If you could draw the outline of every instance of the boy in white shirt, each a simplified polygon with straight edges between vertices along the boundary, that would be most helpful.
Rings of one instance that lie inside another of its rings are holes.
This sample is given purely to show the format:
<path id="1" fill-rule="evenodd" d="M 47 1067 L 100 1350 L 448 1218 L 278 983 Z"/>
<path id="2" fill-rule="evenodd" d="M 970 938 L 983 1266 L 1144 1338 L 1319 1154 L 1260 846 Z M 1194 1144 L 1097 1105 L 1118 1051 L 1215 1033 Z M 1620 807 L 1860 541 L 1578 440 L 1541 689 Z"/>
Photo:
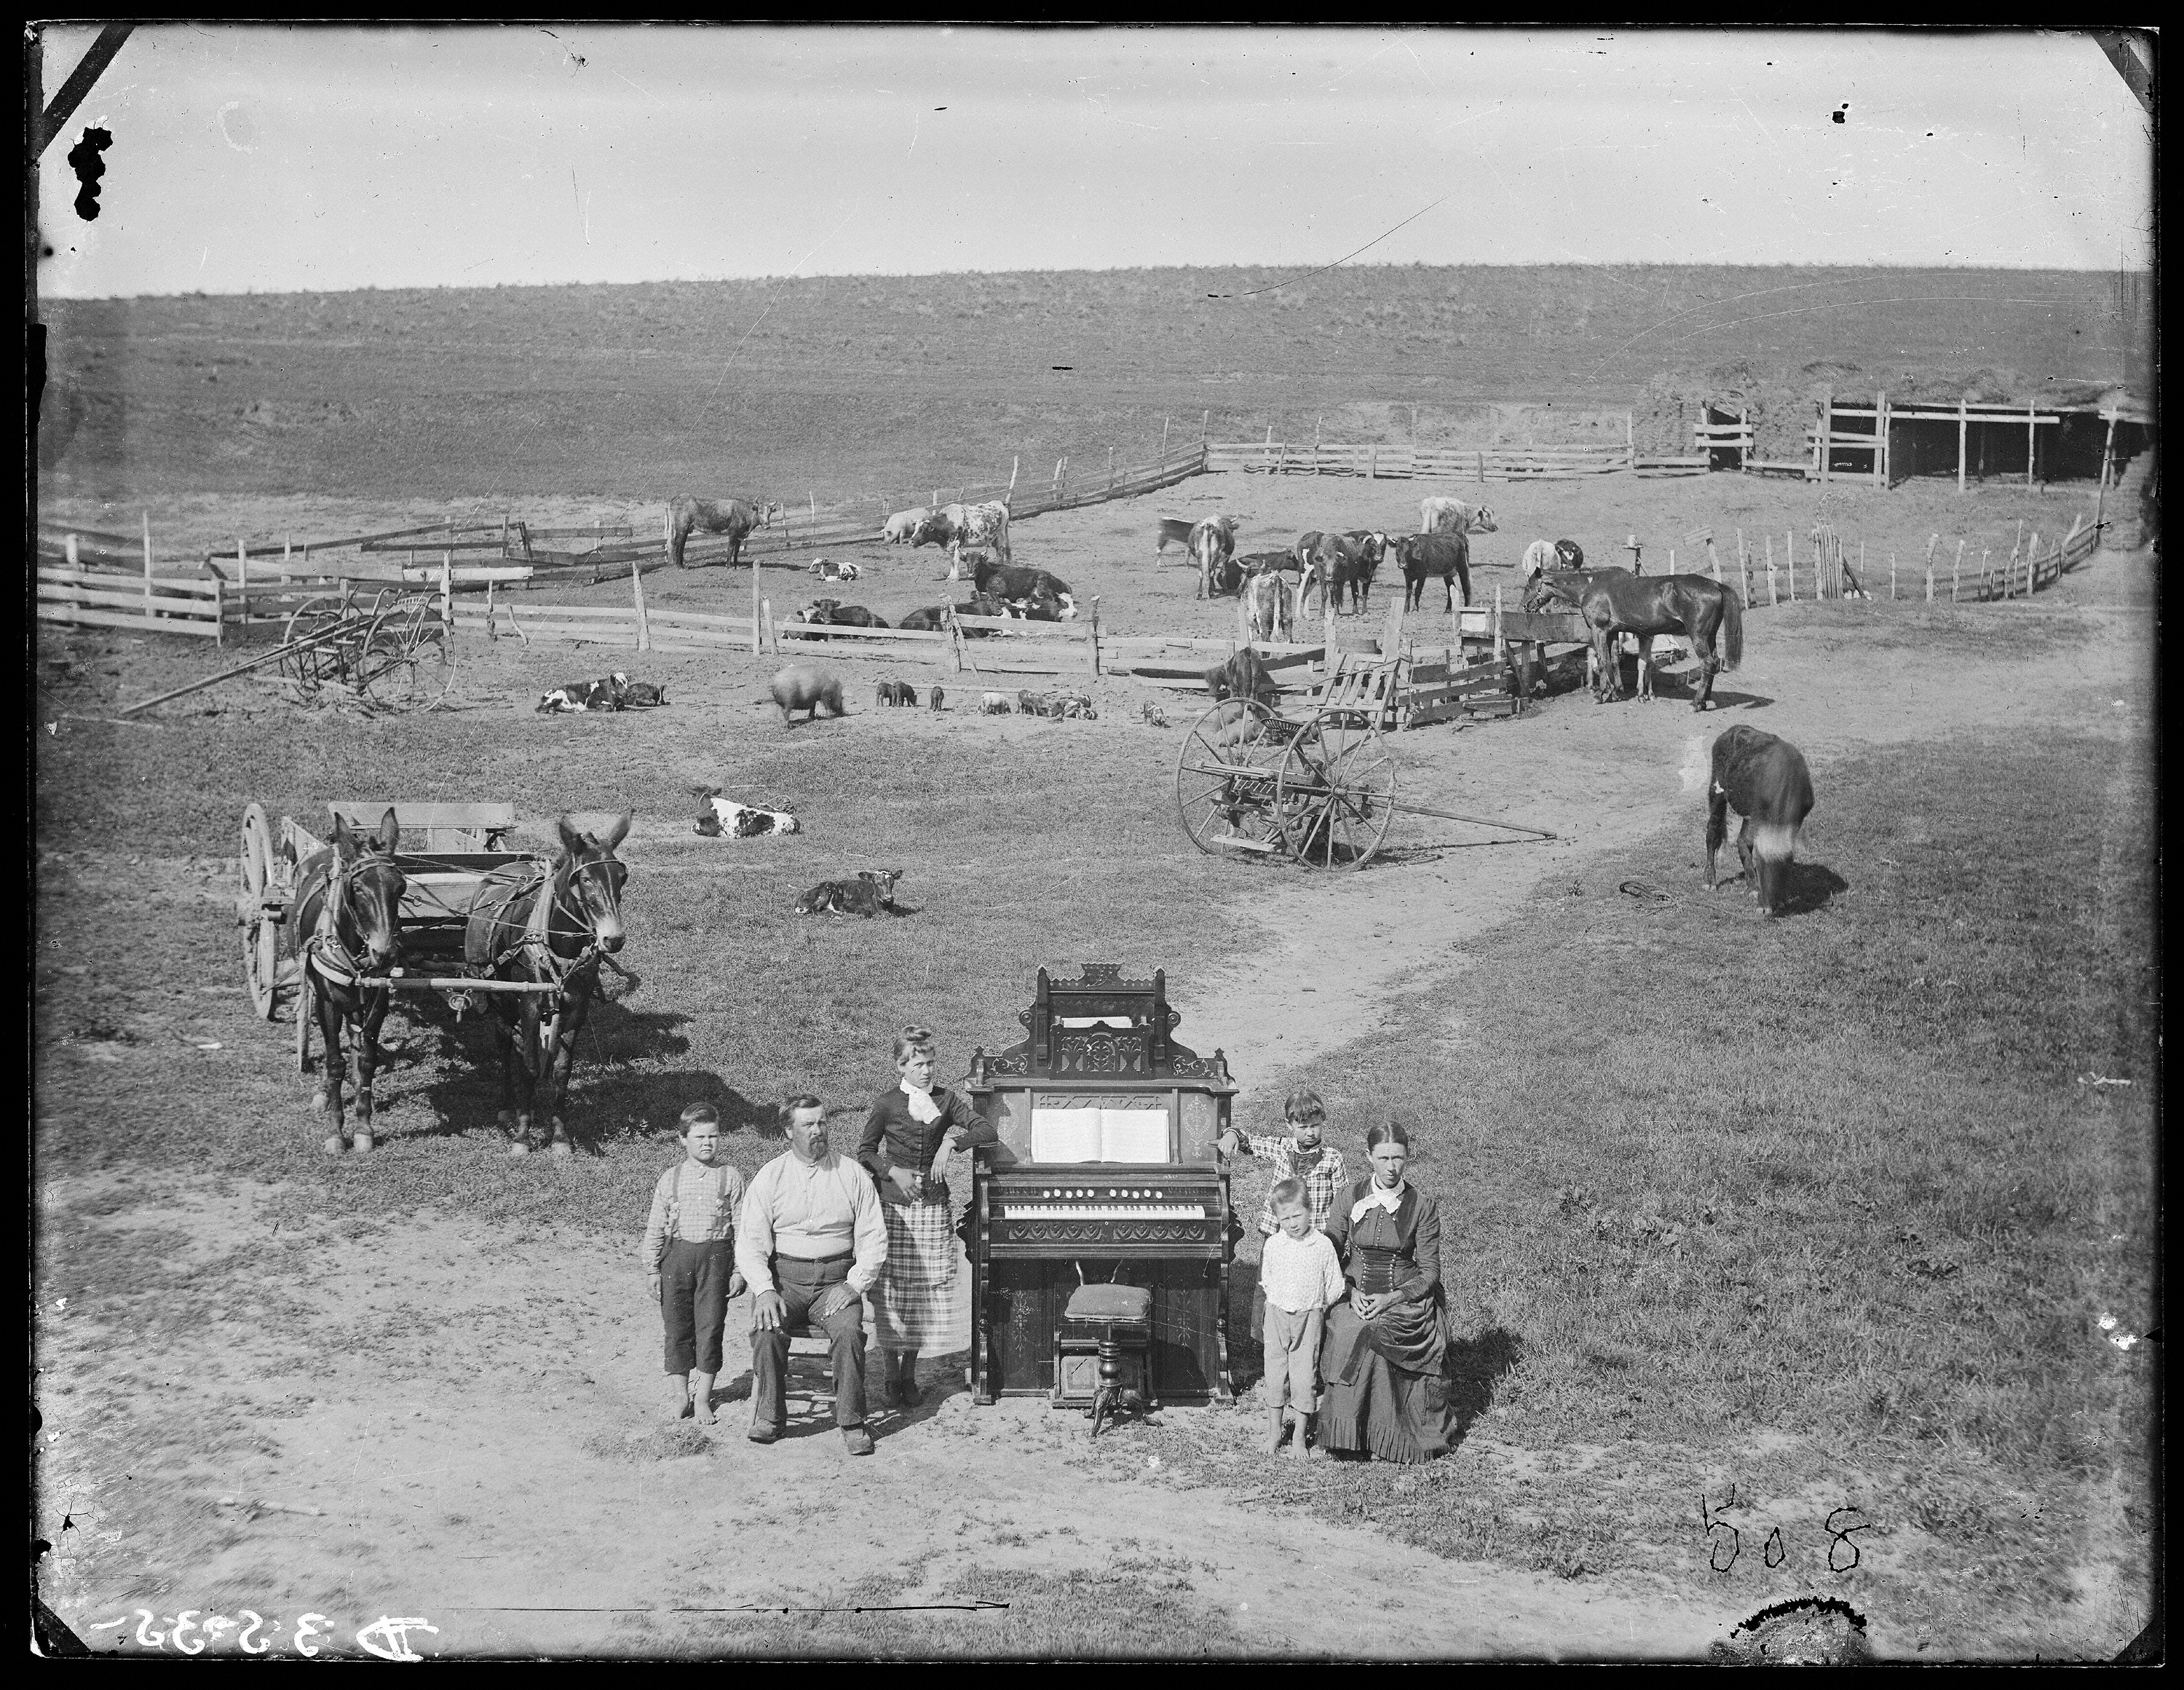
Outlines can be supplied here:
<path id="1" fill-rule="evenodd" d="M 1280 1449 L 1292 1412 L 1299 1425 L 1291 1453 L 1297 1459 L 1321 1453 L 1307 1447 L 1318 1403 L 1318 1361 L 1327 1308 L 1346 1294 L 1345 1277 L 1331 1241 L 1314 1226 L 1303 1181 L 1289 1177 L 1275 1183 L 1269 1199 L 1278 1230 L 1266 1239 L 1260 1269 L 1260 1286 L 1265 1296 L 1264 1356 L 1265 1387 L 1271 1415 L 1264 1447 L 1270 1454 Z"/>

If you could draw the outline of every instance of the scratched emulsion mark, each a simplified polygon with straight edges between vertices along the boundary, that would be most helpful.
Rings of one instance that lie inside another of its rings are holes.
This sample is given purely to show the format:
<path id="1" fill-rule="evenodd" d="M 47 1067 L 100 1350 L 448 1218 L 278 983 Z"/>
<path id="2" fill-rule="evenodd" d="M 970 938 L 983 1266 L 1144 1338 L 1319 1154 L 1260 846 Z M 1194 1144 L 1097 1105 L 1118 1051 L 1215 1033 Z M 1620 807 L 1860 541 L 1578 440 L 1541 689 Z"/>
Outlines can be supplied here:
<path id="1" fill-rule="evenodd" d="M 78 215 L 86 221 L 95 220 L 100 214 L 98 182 L 106 172 L 102 153 L 112 146 L 112 136 L 104 128 L 86 127 L 76 145 L 67 153 L 67 161 L 74 170 L 81 186 L 74 204 Z"/>

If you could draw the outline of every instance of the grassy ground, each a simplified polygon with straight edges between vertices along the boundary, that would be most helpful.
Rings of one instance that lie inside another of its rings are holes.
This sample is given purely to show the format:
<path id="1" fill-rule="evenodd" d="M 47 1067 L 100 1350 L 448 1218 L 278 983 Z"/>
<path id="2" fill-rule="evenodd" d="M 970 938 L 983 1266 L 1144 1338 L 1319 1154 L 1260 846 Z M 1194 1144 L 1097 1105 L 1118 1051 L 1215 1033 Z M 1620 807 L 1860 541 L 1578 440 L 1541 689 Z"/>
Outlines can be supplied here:
<path id="1" fill-rule="evenodd" d="M 702 1096 L 722 1107 L 733 1158 L 751 1168 L 779 1148 L 757 1138 L 780 1098 L 808 1088 L 847 1112 L 840 1132 L 855 1134 L 865 1101 L 892 1078 L 884 1046 L 893 1029 L 914 1018 L 936 1029 L 948 1077 L 967 1068 L 972 1042 L 1011 1027 L 1034 967 L 1108 957 L 1142 968 L 1158 959 L 1114 951 L 1115 934 L 1161 931 L 1166 956 L 1239 951 L 1218 912 L 1219 864 L 1173 851 L 1169 740 L 1146 729 L 1075 722 L 979 733 L 942 758 L 823 725 L 788 733 L 759 722 L 739 744 L 666 717 L 570 718 L 547 727 L 518 711 L 476 711 L 377 722 L 242 712 L 205 723 L 184 766 L 161 733 L 92 727 L 51 739 L 38 768 L 42 840 L 38 994 L 42 1117 L 87 1129 L 41 1139 L 47 1167 L 192 1165 L 304 1181 L 342 1207 L 398 1207 L 454 1192 L 506 1213 L 621 1227 L 643 1197 L 681 1107 Z M 645 816 L 622 855 L 635 864 L 627 899 L 636 985 L 610 975 L 582 1049 L 568 1119 L 586 1153 L 575 1169 L 508 1170 L 486 1131 L 498 1100 L 497 1068 L 477 1019 L 454 1025 L 435 1002 L 387 1023 L 396 1057 L 377 1087 L 391 1145 L 354 1166 L 322 1167 L 292 1079 L 223 1078 L 236 1047 L 285 1035 L 237 1012 L 229 882 L 220 862 L 248 799 L 317 826 L 326 793 L 339 791 L 452 800 L 504 795 L 525 818 L 635 804 Z M 699 839 L 690 832 L 688 785 L 703 778 L 743 793 L 796 794 L 805 833 L 747 842 Z M 799 891 L 865 865 L 905 867 L 897 919 L 814 922 L 789 913 Z M 120 1115 L 135 1123 L 125 1136 L 87 1128 Z M 641 722 L 652 728 L 641 751 L 622 746 Z"/>
<path id="2" fill-rule="evenodd" d="M 1795 913 L 1761 924 L 1740 885 L 1710 899 L 1699 889 L 1697 824 L 1587 878 L 1675 889 L 1668 903 L 1552 889 L 1379 1038 L 1298 1073 L 1329 1098 L 1345 1143 L 1388 1115 L 1410 1125 L 1420 1180 L 1440 1193 L 1451 1307 L 1468 1333 L 1460 1405 L 1481 1435 L 1531 1451 L 1540 1479 L 1521 1498 L 1477 1485 L 1461 1457 L 1424 1475 L 1349 1467 L 1267 1472 L 1268 1506 L 1373 1520 L 1449 1555 L 1521 1554 L 1568 1575 L 1727 1556 L 1731 1539 L 1696 1523 L 1701 1492 L 1746 1533 L 1739 1574 L 1761 1592 L 1814 1577 L 1827 1515 L 1870 1525 L 1864 1580 L 1907 1625 L 1961 1622 L 1969 1604 L 1997 1600 L 1997 1639 L 2051 1636 L 2111 1553 L 2143 1581 L 2152 1404 L 2148 1347 L 2119 1352 L 2094 1325 L 2107 1312 L 2133 1334 L 2156 1325 L 2151 1136 L 2160 996 L 2153 947 L 2152 772 L 2143 745 L 2059 735 L 1839 762 L 1820 788 L 1830 850 L 1797 866 Z M 1184 1481 L 1217 1473 L 1169 1435 L 1146 1440 Z M 1915 1549 L 1937 1581 L 1891 1580 L 1887 1568 Z M 1781 1528 L 1800 1565 L 1767 1569 L 1769 1525 Z M 2113 1519 L 2102 1501 L 2119 1484 L 2133 1503 Z"/>
<path id="3" fill-rule="evenodd" d="M 1078 475 L 1102 472 L 1111 445 L 1127 464 L 1150 459 L 1171 417 L 1177 438 L 1308 438 L 1324 416 L 1329 439 L 1440 439 L 1454 409 L 1490 400 L 1624 410 L 1656 370 L 1733 368 L 1805 388 L 1908 392 L 1910 371 L 1958 385 L 2010 367 L 2068 382 L 2122 379 L 2113 279 L 2089 273 L 1723 267 L 1440 268 L 1359 265 L 1247 299 L 1209 299 L 1278 279 L 1233 270 L 895 277 L 54 302 L 40 456 L 52 490 L 103 498 L 194 492 L 502 496 L 511 490 L 661 499 L 694 488 L 866 497 L 1006 476 L 1012 455 L 1038 481 L 1067 452 Z"/>

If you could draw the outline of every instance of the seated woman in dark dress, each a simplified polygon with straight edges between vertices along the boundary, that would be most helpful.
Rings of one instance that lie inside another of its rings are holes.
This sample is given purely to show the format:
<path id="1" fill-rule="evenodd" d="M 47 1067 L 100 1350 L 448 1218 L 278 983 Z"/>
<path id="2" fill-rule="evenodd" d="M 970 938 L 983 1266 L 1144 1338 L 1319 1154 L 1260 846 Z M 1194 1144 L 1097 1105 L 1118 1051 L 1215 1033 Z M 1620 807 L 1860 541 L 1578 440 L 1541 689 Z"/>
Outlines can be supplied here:
<path id="1" fill-rule="evenodd" d="M 1447 1453 L 1456 1433 L 1442 1377 L 1449 1339 L 1441 1296 L 1439 1214 L 1435 1200 L 1402 1178 L 1410 1142 L 1401 1125 L 1388 1122 L 1368 1129 L 1366 1142 L 1373 1172 L 1338 1193 L 1324 1229 L 1342 1261 L 1352 1294 L 1328 1311 L 1320 1359 L 1324 1391 L 1318 1427 L 1319 1446 L 1414 1465 Z"/>

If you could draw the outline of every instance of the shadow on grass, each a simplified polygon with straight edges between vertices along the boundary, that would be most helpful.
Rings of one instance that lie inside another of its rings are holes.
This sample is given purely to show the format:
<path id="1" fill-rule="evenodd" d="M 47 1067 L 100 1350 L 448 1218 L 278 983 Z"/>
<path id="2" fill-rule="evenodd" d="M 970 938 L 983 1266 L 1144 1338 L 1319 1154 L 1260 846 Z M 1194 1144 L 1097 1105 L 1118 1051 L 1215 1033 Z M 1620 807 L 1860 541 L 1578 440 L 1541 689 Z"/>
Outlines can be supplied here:
<path id="1" fill-rule="evenodd" d="M 1459 1446 L 1474 1422 L 1490 1407 L 1496 1386 L 1520 1361 L 1525 1347 L 1518 1336 L 1496 1325 L 1472 1339 L 1455 1341 L 1449 1347 L 1444 1380 L 1445 1397 L 1454 1420 L 1451 1450 Z"/>

